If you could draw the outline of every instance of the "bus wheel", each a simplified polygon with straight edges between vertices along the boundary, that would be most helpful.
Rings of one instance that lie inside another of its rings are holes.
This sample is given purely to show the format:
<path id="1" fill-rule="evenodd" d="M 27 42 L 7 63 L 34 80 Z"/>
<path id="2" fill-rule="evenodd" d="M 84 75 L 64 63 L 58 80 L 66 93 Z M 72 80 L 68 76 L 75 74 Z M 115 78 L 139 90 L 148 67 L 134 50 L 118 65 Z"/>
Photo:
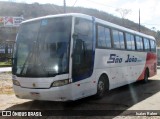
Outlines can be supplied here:
<path id="1" fill-rule="evenodd" d="M 97 87 L 97 91 L 96 98 L 102 98 L 104 96 L 106 89 L 106 80 L 104 76 L 101 76 L 98 82 Z"/>
<path id="2" fill-rule="evenodd" d="M 143 82 L 146 83 L 148 82 L 149 72 L 147 68 L 145 71 Z"/>

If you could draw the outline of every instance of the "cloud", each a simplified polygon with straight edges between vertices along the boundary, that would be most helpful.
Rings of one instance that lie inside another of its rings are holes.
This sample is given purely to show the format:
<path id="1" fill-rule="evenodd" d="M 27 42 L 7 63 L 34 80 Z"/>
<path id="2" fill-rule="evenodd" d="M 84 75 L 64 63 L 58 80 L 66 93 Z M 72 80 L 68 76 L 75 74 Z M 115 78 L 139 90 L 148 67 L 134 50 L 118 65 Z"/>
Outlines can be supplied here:
<path id="1" fill-rule="evenodd" d="M 126 9 L 131 9 L 132 11 L 132 13 L 128 15 L 127 16 L 126 18 L 135 22 L 138 23 L 139 19 L 139 10 L 140 8 L 141 23 L 149 28 L 153 27 L 153 26 L 153 25 L 158 23 L 156 19 L 160 19 L 160 6 L 159 8 L 160 4 L 160 1 L 158 0 L 134 0 L 136 1 L 130 0 L 125 0 L 128 2 L 123 2 L 123 4 L 120 4 L 119 7 Z M 160 30 L 160 27 L 158 26 L 154 26 L 155 27 L 159 28 Z"/>

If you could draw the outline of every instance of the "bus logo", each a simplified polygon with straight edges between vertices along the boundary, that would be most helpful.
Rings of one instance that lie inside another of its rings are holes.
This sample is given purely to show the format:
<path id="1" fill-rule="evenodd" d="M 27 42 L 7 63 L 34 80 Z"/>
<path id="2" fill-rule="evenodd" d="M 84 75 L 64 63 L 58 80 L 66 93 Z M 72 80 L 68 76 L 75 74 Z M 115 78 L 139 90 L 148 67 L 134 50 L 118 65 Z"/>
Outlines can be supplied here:
<path id="1" fill-rule="evenodd" d="M 109 61 L 108 59 L 107 63 L 122 63 L 123 59 L 123 58 L 115 54 L 110 54 Z M 123 61 L 125 61 L 125 63 L 136 62 L 141 62 L 142 60 L 135 57 L 136 56 L 131 56 L 128 54 L 126 58 L 127 59 Z"/>
<path id="2" fill-rule="evenodd" d="M 109 62 L 108 60 L 107 63 L 122 63 L 122 58 L 121 58 L 115 54 L 110 54 Z"/>

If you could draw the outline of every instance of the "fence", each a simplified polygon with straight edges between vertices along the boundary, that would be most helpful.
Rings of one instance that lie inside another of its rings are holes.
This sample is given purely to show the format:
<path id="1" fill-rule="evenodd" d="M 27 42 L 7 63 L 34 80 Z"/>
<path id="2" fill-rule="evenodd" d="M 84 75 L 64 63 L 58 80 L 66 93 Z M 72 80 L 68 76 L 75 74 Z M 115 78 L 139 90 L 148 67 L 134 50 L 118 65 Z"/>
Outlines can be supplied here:
<path id="1" fill-rule="evenodd" d="M 13 46 L 14 44 L 10 42 L 5 42 L 7 43 L 0 43 L 0 59 L 1 63 L 3 61 L 5 61 L 9 60 L 12 56 L 13 50 Z"/>

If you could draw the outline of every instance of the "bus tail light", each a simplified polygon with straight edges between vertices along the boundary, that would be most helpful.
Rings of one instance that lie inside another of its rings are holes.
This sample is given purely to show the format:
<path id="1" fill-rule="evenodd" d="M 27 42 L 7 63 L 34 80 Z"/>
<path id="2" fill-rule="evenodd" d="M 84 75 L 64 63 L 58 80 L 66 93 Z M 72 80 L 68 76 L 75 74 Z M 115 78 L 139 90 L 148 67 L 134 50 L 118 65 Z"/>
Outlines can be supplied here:
<path id="1" fill-rule="evenodd" d="M 55 87 L 62 86 L 68 84 L 69 84 L 69 79 L 64 79 L 66 80 L 62 80 L 54 81 L 51 86 L 51 87 Z"/>
<path id="2" fill-rule="evenodd" d="M 19 81 L 15 80 L 13 80 L 13 84 L 19 86 L 20 86 L 20 85 Z"/>

